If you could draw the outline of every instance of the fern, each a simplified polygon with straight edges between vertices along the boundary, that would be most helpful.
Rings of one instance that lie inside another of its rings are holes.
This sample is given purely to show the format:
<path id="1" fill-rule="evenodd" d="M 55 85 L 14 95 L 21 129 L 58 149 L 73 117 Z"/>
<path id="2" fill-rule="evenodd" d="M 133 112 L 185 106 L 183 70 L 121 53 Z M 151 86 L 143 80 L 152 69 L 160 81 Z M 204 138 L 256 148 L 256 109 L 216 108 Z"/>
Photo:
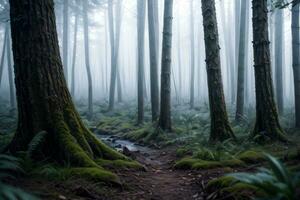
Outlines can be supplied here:
<path id="1" fill-rule="evenodd" d="M 296 194 L 296 190 L 300 185 L 300 173 L 293 173 L 288 170 L 285 165 L 275 158 L 269 155 L 266 155 L 268 161 L 271 169 L 260 168 L 258 172 L 254 174 L 248 173 L 238 173 L 230 174 L 227 176 L 235 178 L 238 182 L 242 182 L 250 185 L 255 187 L 259 190 L 264 194 L 266 199 L 292 200 L 297 200 Z"/>
<path id="2" fill-rule="evenodd" d="M 42 131 L 40 132 L 36 135 L 35 136 L 31 141 L 28 146 L 27 156 L 30 158 L 32 158 L 37 154 L 35 153 L 39 152 L 41 145 L 45 142 L 47 133 L 46 131 Z"/>
<path id="3" fill-rule="evenodd" d="M 4 183 L 4 179 L 11 178 L 15 178 L 16 174 L 21 173 L 23 173 L 23 169 L 20 167 L 20 163 L 19 159 L 12 156 L 1 154 L 0 155 L 0 199 L 13 200 L 17 200 L 15 199 L 22 200 L 36 200 L 37 198 L 27 193 L 22 190 Z"/>

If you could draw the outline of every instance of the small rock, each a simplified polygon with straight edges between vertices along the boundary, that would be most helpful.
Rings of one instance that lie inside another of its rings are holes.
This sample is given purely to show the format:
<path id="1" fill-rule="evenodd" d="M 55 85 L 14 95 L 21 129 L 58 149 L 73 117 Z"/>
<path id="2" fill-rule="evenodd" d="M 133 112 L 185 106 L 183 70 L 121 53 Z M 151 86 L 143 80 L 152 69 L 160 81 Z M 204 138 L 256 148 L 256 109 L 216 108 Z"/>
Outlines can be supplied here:
<path id="1" fill-rule="evenodd" d="M 61 200 L 66 200 L 68 198 L 64 197 L 66 196 L 60 195 L 57 197 Z"/>

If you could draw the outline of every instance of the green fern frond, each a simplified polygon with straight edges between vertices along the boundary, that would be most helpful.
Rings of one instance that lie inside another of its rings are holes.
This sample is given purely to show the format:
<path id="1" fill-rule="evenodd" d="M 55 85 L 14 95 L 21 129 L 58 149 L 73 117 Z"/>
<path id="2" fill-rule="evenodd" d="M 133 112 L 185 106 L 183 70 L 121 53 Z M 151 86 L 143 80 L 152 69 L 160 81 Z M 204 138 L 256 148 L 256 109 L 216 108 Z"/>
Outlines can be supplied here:
<path id="1" fill-rule="evenodd" d="M 41 145 L 43 145 L 44 141 L 45 143 L 47 133 L 46 131 L 42 131 L 35 135 L 35 136 L 31 141 L 28 146 L 27 156 L 30 158 L 33 158 L 36 153 L 40 150 Z"/>

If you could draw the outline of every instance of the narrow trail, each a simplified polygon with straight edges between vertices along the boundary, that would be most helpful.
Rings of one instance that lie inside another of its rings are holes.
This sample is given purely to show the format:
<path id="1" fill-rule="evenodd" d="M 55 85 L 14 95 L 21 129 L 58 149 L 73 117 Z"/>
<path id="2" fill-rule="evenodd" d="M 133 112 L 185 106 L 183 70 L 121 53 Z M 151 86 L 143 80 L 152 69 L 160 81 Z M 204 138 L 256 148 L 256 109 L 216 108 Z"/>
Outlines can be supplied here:
<path id="1" fill-rule="evenodd" d="M 156 150 L 152 149 L 148 149 L 147 152 L 140 151 L 130 152 L 135 159 L 146 167 L 146 171 L 138 172 L 134 171 L 122 172 L 119 175 L 126 184 L 126 188 L 115 196 L 113 199 L 132 200 L 199 200 L 204 199 L 202 190 L 204 183 L 201 174 L 190 171 L 174 170 L 173 167 L 176 158 L 174 149 Z"/>

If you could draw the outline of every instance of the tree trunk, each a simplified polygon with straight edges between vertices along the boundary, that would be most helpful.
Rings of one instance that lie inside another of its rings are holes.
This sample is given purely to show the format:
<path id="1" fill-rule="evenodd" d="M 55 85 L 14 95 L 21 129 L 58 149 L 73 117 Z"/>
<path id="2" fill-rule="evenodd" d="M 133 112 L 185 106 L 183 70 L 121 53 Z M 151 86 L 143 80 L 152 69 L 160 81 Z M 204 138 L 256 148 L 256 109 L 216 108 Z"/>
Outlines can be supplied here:
<path id="1" fill-rule="evenodd" d="M 300 129 L 300 55 L 300 36 L 299 25 L 300 27 L 299 18 L 299 4 L 294 4 L 292 8 L 292 42 L 293 66 L 294 81 L 295 99 L 295 126 Z"/>
<path id="2" fill-rule="evenodd" d="M 190 39 L 191 47 L 191 62 L 190 87 L 190 108 L 193 109 L 194 107 L 194 91 L 195 73 L 195 46 L 194 29 L 194 14 L 193 10 L 194 10 L 193 4 L 193 0 L 191 0 L 190 5 Z"/>
<path id="3" fill-rule="evenodd" d="M 181 55 L 182 57 L 181 50 L 181 37 L 180 22 L 181 21 L 177 20 L 178 23 L 177 24 L 178 37 L 177 38 L 177 48 L 178 64 L 178 72 L 179 88 L 179 96 L 181 100 L 182 94 L 182 87 L 183 89 L 182 84 L 183 86 L 182 81 L 183 83 L 182 78 L 182 59 Z"/>
<path id="4" fill-rule="evenodd" d="M 253 18 L 253 33 L 254 61 L 255 75 L 256 97 L 256 122 L 255 127 L 253 132 L 253 136 L 259 135 L 263 137 L 265 136 L 272 139 L 285 140 L 284 133 L 279 123 L 278 115 L 275 102 L 272 82 L 269 41 L 268 32 L 268 19 L 267 0 L 252 0 Z"/>
<path id="5" fill-rule="evenodd" d="M 146 0 L 138 0 L 137 7 L 138 16 L 137 21 L 137 25 L 138 45 L 138 120 L 137 118 L 138 124 L 139 124 L 143 123 L 144 119 L 144 48 L 145 40 L 145 12 Z"/>
<path id="6" fill-rule="evenodd" d="M 72 77 L 71 88 L 71 94 L 74 99 L 75 97 L 75 69 L 76 65 L 77 49 L 77 43 L 78 27 L 78 14 L 79 10 L 77 9 L 76 8 L 75 14 L 75 18 L 74 31 L 73 48 L 72 66 L 72 75 L 71 79 Z"/>
<path id="7" fill-rule="evenodd" d="M 115 41 L 116 39 L 115 45 L 116 45 L 114 49 L 115 49 L 114 55 L 114 59 L 116 63 L 117 67 L 117 86 L 118 102 L 122 102 L 123 101 L 122 94 L 122 87 L 120 70 L 119 61 L 119 55 L 120 41 L 120 37 L 122 21 L 122 0 L 118 0 L 117 5 L 116 12 L 116 34 Z"/>
<path id="8" fill-rule="evenodd" d="M 90 120 L 93 116 L 93 93 L 92 78 L 90 66 L 90 60 L 89 55 L 90 57 L 89 50 L 89 28 L 88 9 L 88 3 L 87 1 L 83 1 L 83 17 L 84 39 L 85 57 L 85 61 L 87 73 L 88 85 L 88 117 Z"/>
<path id="9" fill-rule="evenodd" d="M 73 166 L 88 167 L 95 167 L 96 170 L 100 170 L 110 177 L 109 172 L 105 172 L 96 164 L 95 159 L 99 158 L 108 159 L 122 159 L 125 157 L 111 149 L 101 142 L 85 127 L 78 114 L 71 99 L 63 73 L 63 66 L 60 58 L 58 41 L 55 23 L 54 5 L 53 0 L 10 0 L 10 8 L 14 61 L 18 106 L 18 125 L 16 133 L 8 149 L 12 153 L 19 151 L 26 151 L 30 142 L 36 135 L 42 131 L 46 132 L 45 140 L 38 148 L 37 153 L 43 155 L 42 159 L 51 158 L 62 164 L 67 162 Z"/>
<path id="10" fill-rule="evenodd" d="M 68 49 L 69 37 L 68 39 L 69 33 L 69 0 L 64 0 L 63 3 L 63 60 L 64 74 L 66 79 L 67 85 L 68 83 Z"/>
<path id="11" fill-rule="evenodd" d="M 115 96 L 116 80 L 117 72 L 117 62 L 115 59 L 115 49 L 114 24 L 114 19 L 113 4 L 113 0 L 109 0 L 111 1 L 108 1 L 108 11 L 109 29 L 110 37 L 111 55 L 111 74 L 110 81 L 109 100 L 109 106 L 108 110 L 110 111 L 113 110 L 114 106 Z"/>
<path id="12" fill-rule="evenodd" d="M 221 141 L 230 138 L 235 138 L 235 137 L 229 123 L 226 108 L 223 87 L 221 72 L 221 68 L 220 51 L 218 33 L 216 14 L 215 4 L 214 0 L 209 1 L 205 0 L 202 0 L 202 6 L 203 22 L 204 30 L 205 46 L 206 54 L 207 74 L 208 80 L 209 100 L 210 104 L 211 126 L 210 141 L 213 142 Z"/>
<path id="13" fill-rule="evenodd" d="M 8 76 L 9 82 L 10 100 L 10 104 L 11 108 L 15 108 L 15 94 L 14 87 L 13 73 L 13 69 L 11 53 L 12 49 L 11 44 L 10 30 L 10 26 L 8 26 L 8 36 L 6 37 L 7 43 L 6 47 L 7 51 L 7 58 Z"/>
<path id="14" fill-rule="evenodd" d="M 151 90 L 151 100 L 152 118 L 152 122 L 157 121 L 159 113 L 159 94 L 158 75 L 158 56 L 157 49 L 158 51 L 157 43 L 157 39 L 158 35 L 156 30 L 157 26 L 155 19 L 155 12 L 159 11 L 155 11 L 154 2 L 153 0 L 148 0 L 148 23 L 149 29 L 148 27 L 149 32 L 149 36 L 150 60 L 150 76 L 151 86 L 150 84 Z"/>
<path id="15" fill-rule="evenodd" d="M 3 42 L 2 52 L 0 66 L 0 87 L 1 85 L 3 72 L 4 66 L 4 62 L 6 50 L 6 45 L 8 34 L 8 24 L 5 25 L 5 30 Z"/>
<path id="16" fill-rule="evenodd" d="M 162 54 L 161 77 L 161 100 L 159 124 L 159 127 L 164 130 L 169 130 L 169 132 L 172 128 L 171 123 L 171 90 L 170 77 L 171 73 L 172 43 L 172 31 L 173 9 L 173 0 L 165 0 L 164 3 L 164 22 L 163 33 Z"/>
<path id="17" fill-rule="evenodd" d="M 276 101 L 278 108 L 279 114 L 283 114 L 284 109 L 283 94 L 283 52 L 283 30 L 284 23 L 283 18 L 283 10 L 278 8 L 275 12 L 275 47 L 274 45 L 275 51 L 275 66 L 276 82 L 275 80 L 276 86 L 276 97 L 277 101 Z"/>
<path id="18" fill-rule="evenodd" d="M 244 112 L 244 101 L 245 81 L 245 68 L 246 60 L 245 62 L 246 40 L 246 27 L 247 21 L 246 17 L 247 11 L 247 4 L 246 0 L 241 2 L 240 17 L 240 36 L 239 43 L 238 64 L 238 74 L 237 91 L 237 95 L 236 114 L 235 118 L 238 122 L 239 121 L 243 118 Z"/>

